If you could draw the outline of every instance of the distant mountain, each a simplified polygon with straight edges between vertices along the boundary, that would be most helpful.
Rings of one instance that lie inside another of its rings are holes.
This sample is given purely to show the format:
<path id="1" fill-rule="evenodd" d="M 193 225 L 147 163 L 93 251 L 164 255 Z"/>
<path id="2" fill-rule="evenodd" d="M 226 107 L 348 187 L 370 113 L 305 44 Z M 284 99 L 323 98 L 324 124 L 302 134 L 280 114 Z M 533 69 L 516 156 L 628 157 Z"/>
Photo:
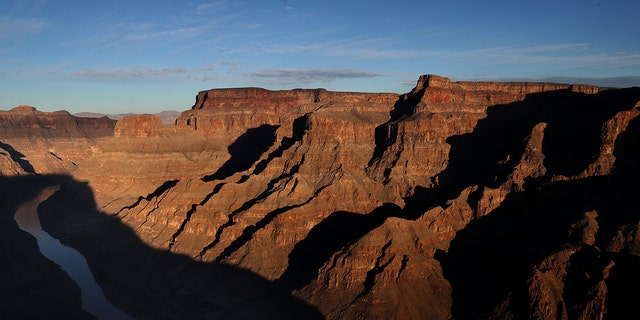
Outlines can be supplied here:
<path id="1" fill-rule="evenodd" d="M 72 114 L 77 117 L 92 118 L 96 118 L 107 117 L 111 119 L 118 120 L 128 115 L 135 115 L 135 113 L 111 114 L 98 113 L 90 112 L 81 112 Z M 167 111 L 163 111 L 155 114 L 161 118 L 165 124 L 174 124 L 176 119 L 180 116 L 181 112 L 174 110 Z"/>

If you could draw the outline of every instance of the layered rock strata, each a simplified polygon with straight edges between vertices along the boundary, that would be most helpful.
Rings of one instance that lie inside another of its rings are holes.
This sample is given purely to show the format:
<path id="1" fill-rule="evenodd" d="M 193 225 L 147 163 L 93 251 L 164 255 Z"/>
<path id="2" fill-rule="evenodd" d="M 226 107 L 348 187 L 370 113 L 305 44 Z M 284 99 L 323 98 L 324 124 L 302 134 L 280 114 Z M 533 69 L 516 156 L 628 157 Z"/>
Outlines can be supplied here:
<path id="1" fill-rule="evenodd" d="M 43 174 L 71 172 L 77 168 L 79 162 L 90 157 L 99 141 L 113 138 L 113 131 L 116 121 L 106 118 L 82 118 L 74 117 L 66 111 L 42 112 L 31 106 L 19 106 L 7 111 L 0 111 L 0 154 L 3 158 L 2 162 L 10 162 L 9 159 L 20 167 L 22 172 Z M 8 170 L 9 165 L 0 170 Z M 21 173 L 10 168 L 13 173 Z"/>
<path id="2" fill-rule="evenodd" d="M 425 74 L 407 94 L 329 92 L 323 89 L 274 91 L 257 88 L 215 89 L 198 93 L 194 106 L 179 117 L 174 126 L 164 126 L 159 118 L 149 115 L 125 117 L 113 127 L 113 138 L 97 139 L 71 173 L 76 181 L 86 181 L 93 201 L 83 210 L 104 216 L 124 228 L 109 229 L 136 236 L 146 248 L 138 266 L 180 255 L 199 266 L 189 272 L 225 266 L 252 272 L 280 290 L 310 304 L 326 318 L 467 319 L 616 317 L 632 310 L 630 299 L 623 293 L 640 283 L 633 270 L 639 266 L 637 235 L 640 213 L 632 195 L 637 192 L 639 116 L 640 89 L 545 83 L 455 82 L 443 77 Z M 127 250 L 125 244 L 110 244 L 107 236 L 67 230 L 58 224 L 53 230 L 72 244 L 91 240 L 90 250 Z M 5 174 L 28 172 L 18 159 L 31 159 L 35 149 L 16 148 L 1 158 Z M 115 301 L 127 285 L 113 272 L 103 278 L 110 284 Z M 181 268 L 171 271 L 160 268 L 157 272 L 185 276 Z M 188 292 L 207 295 L 190 285 Z M 134 275 L 137 269 L 119 266 Z M 62 191 L 59 199 L 73 199 Z M 181 288 L 176 283 L 162 290 Z M 64 204 L 54 196 L 50 203 Z M 170 314 L 180 313 L 166 305 Z"/>

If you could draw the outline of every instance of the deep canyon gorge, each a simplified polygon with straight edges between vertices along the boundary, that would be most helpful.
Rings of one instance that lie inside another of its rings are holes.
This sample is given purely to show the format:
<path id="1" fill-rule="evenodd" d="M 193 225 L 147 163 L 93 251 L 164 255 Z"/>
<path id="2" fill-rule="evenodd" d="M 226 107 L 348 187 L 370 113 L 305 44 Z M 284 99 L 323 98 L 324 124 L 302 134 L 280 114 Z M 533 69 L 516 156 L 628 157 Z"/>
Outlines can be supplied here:
<path id="1" fill-rule="evenodd" d="M 57 265 L 42 255 L 35 238 L 18 227 L 13 214 L 47 188 L 57 189 L 37 206 L 41 226 L 47 233 L 82 254 L 108 301 L 136 319 L 619 319 L 634 313 L 640 265 L 640 89 L 556 83 L 451 81 L 438 75 L 422 75 L 413 90 L 405 94 L 336 92 L 319 89 L 268 90 L 260 88 L 223 88 L 198 92 L 194 105 L 168 126 L 156 115 L 129 115 L 119 120 L 76 117 L 65 111 L 43 112 L 27 105 L 0 112 L 0 268 L 2 305 L 0 318 L 92 319 L 96 316 L 83 309 L 80 287 Z"/>

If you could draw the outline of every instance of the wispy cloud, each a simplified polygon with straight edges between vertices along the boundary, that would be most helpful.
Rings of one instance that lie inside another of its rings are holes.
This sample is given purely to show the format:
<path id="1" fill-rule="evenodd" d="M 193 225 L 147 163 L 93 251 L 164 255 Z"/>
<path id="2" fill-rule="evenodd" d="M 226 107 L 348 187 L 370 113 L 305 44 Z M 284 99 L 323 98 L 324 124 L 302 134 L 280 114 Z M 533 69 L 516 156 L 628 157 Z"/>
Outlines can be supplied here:
<path id="1" fill-rule="evenodd" d="M 199 14 L 207 14 L 215 10 L 225 9 L 231 6 L 230 5 L 227 1 L 217 1 L 215 2 L 203 3 L 196 6 L 196 13 Z"/>
<path id="2" fill-rule="evenodd" d="M 122 42 L 137 41 L 150 40 L 161 39 L 165 40 L 170 39 L 186 39 L 195 37 L 204 34 L 213 26 L 207 25 L 204 26 L 184 27 L 169 27 L 164 30 L 148 30 L 144 32 L 136 33 L 130 33 L 122 37 Z"/>
<path id="3" fill-rule="evenodd" d="M 304 54 L 321 55 L 327 57 L 352 57 L 358 59 L 377 60 L 400 59 L 412 57 L 424 57 L 438 54 L 439 52 L 404 49 L 397 45 L 396 40 L 392 38 L 375 38 L 363 39 L 345 38 L 336 40 L 324 41 L 319 41 L 313 37 L 307 35 L 304 39 L 297 39 L 300 41 L 276 42 L 270 42 L 256 41 L 238 44 L 235 46 L 227 49 L 227 53 L 240 54 L 249 54 L 253 55 L 264 54 L 272 55 L 291 54 Z M 336 29 L 326 28 L 328 29 L 318 30 L 318 38 L 325 37 L 321 33 L 327 33 L 334 32 Z"/>
<path id="4" fill-rule="evenodd" d="M 503 81 L 534 82 L 546 82 L 572 84 L 588 84 L 603 87 L 616 87 L 620 88 L 637 86 L 635 87 L 640 87 L 640 76 L 629 76 L 607 77 L 583 77 L 561 76 L 556 76 L 535 78 L 519 77 L 520 78 L 512 77 L 501 77 L 497 78 L 488 76 L 489 77 L 473 77 L 466 80 L 480 80 Z"/>
<path id="5" fill-rule="evenodd" d="M 633 86 L 640 87 L 640 76 L 621 76 L 619 77 L 553 77 L 543 78 L 542 81 L 558 82 L 576 84 L 590 84 L 598 86 L 607 87 L 631 87 Z"/>
<path id="6" fill-rule="evenodd" d="M 99 50 L 120 50 L 125 51 L 134 48 L 144 50 L 155 51 L 159 48 L 175 51 L 182 47 L 201 46 L 206 43 L 229 36 L 219 30 L 232 24 L 237 20 L 238 14 L 225 11 L 226 2 L 218 2 L 202 4 L 187 11 L 176 12 L 175 15 L 167 16 L 157 19 L 146 19 L 132 20 L 125 16 L 121 19 L 115 13 L 109 13 L 97 21 L 94 32 L 77 32 L 80 35 L 63 42 L 64 46 L 69 47 L 80 46 L 92 49 L 99 48 Z M 212 12 L 204 14 L 207 10 Z"/>
<path id="7" fill-rule="evenodd" d="M 239 66 L 233 61 L 222 61 L 224 62 L 206 64 L 194 67 L 167 67 L 163 68 L 143 67 L 120 67 L 88 68 L 70 69 L 68 64 L 62 65 L 57 65 L 39 68 L 34 74 L 37 77 L 58 77 L 88 80 L 115 80 L 140 79 L 144 81 L 149 80 L 196 81 L 209 81 L 213 79 L 218 80 L 235 77 L 242 72 L 238 71 Z"/>
<path id="8" fill-rule="evenodd" d="M 384 74 L 375 72 L 351 69 L 262 69 L 255 71 L 248 71 L 231 60 L 214 64 L 207 64 L 193 68 L 142 68 L 138 67 L 126 68 L 85 68 L 69 71 L 64 71 L 57 67 L 47 68 L 46 76 L 62 76 L 76 78 L 100 80 L 127 79 L 175 79 L 208 81 L 214 79 L 220 80 L 229 79 L 237 80 L 242 78 L 251 82 L 252 78 L 259 82 L 266 79 L 271 83 L 284 84 L 300 84 L 328 82 L 341 79 L 370 78 L 384 76 Z"/>
<path id="9" fill-rule="evenodd" d="M 7 38 L 19 38 L 27 36 L 40 31 L 46 28 L 50 24 L 46 21 L 41 19 L 31 18 L 21 18 L 4 16 L 0 16 L 0 39 Z"/>
<path id="10" fill-rule="evenodd" d="M 26 10 L 24 9 L 33 10 L 39 10 L 44 7 L 47 3 L 49 1 L 45 0 L 19 0 L 13 3 L 13 8 L 16 10 Z"/>
<path id="11" fill-rule="evenodd" d="M 451 63 L 458 61 L 472 62 L 478 65 L 534 65 L 557 66 L 564 69 L 579 68 L 617 67 L 640 65 L 640 53 L 630 52 L 603 52 L 593 48 L 588 43 L 534 44 L 522 44 L 477 48 L 441 49 L 425 47 L 407 49 L 399 43 L 397 39 L 386 37 L 358 39 L 344 39 L 323 43 L 257 46 L 257 49 L 267 53 L 292 53 L 307 52 L 320 53 L 327 56 L 346 56 L 358 59 L 377 60 L 422 59 L 431 59 Z"/>
<path id="12" fill-rule="evenodd" d="M 381 76 L 384 74 L 374 72 L 350 69 L 263 69 L 250 73 L 250 76 L 261 78 L 267 78 L 276 80 L 281 83 L 301 83 L 326 82 L 340 79 L 361 78 L 369 78 Z"/>
<path id="13" fill-rule="evenodd" d="M 463 65 L 478 68 L 506 68 L 519 69 L 539 66 L 548 69 L 568 70 L 587 69 L 591 70 L 640 65 L 640 52 L 612 52 L 606 51 L 594 44 L 581 42 L 571 43 L 520 43 L 485 47 L 460 45 L 460 47 L 443 49 L 425 44 L 419 47 L 404 43 L 401 38 L 389 37 L 341 37 L 323 41 L 313 37 L 314 41 L 304 38 L 295 38 L 289 41 L 266 42 L 262 41 L 246 42 L 223 48 L 226 54 L 254 55 L 285 55 L 302 54 L 339 59 L 348 58 L 357 61 L 404 61 L 419 65 L 429 64 L 438 65 Z"/>
<path id="14" fill-rule="evenodd" d="M 435 52 L 426 50 L 406 49 L 394 37 L 379 37 L 375 38 L 347 38 L 327 43 L 323 47 L 324 53 L 329 56 L 349 56 L 361 59 L 383 60 L 394 59 L 401 59 L 413 57 L 421 57 L 432 56 Z"/>
<path id="15" fill-rule="evenodd" d="M 121 79 L 144 78 L 165 78 L 177 76 L 185 76 L 191 74 L 191 70 L 184 68 L 106 68 L 102 69 L 92 68 L 84 68 L 68 73 L 74 77 L 100 79 Z"/>
<path id="16" fill-rule="evenodd" d="M 520 45 L 483 48 L 455 51 L 435 51 L 430 54 L 433 56 L 439 56 L 464 59 L 472 59 L 475 61 L 482 61 L 497 65 L 521 65 L 525 64 L 532 65 L 538 64 L 549 65 L 557 65 L 563 68 L 586 68 L 640 65 L 640 53 L 610 52 L 605 53 L 592 50 L 588 44 L 582 43 L 568 43 L 562 44 Z"/>

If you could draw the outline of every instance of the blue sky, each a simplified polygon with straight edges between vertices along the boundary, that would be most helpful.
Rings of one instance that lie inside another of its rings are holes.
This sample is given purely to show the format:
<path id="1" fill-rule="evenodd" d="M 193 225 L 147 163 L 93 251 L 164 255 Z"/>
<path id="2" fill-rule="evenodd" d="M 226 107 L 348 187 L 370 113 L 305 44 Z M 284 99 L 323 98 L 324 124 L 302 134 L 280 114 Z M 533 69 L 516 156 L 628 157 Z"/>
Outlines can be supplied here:
<path id="1" fill-rule="evenodd" d="M 270 89 L 321 88 L 340 91 L 391 92 L 403 93 L 411 90 L 420 74 L 438 74 L 456 80 L 534 80 L 618 86 L 640 86 L 640 1 L 589 0 L 487 1 L 467 0 L 375 1 L 345 0 L 175 1 L 161 0 L 114 1 L 82 0 L 5 0 L 0 3 L 0 109 L 6 110 L 21 104 L 32 105 L 42 111 L 67 110 L 73 113 L 83 111 L 110 113 L 147 113 L 190 108 L 198 91 L 214 88 L 251 86 Z"/>

